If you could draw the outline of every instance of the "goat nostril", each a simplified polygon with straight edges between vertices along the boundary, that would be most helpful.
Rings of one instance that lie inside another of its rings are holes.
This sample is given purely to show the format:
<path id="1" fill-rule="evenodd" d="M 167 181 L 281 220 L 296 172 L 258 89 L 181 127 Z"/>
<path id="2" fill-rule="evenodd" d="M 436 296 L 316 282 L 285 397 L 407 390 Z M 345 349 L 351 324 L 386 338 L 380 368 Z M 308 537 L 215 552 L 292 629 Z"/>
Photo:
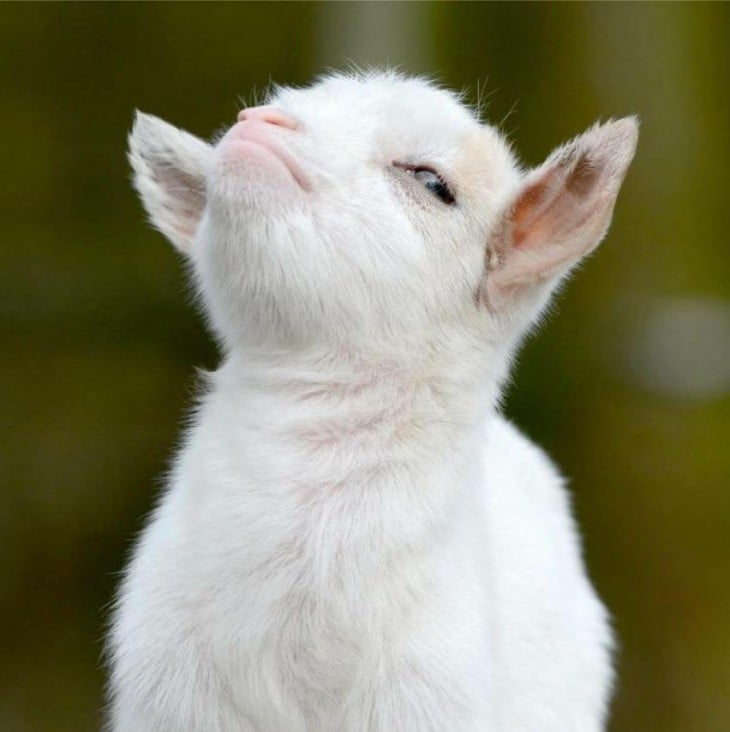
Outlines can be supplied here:
<path id="1" fill-rule="evenodd" d="M 258 120 L 270 124 L 283 127 L 294 130 L 300 127 L 296 119 L 274 108 L 265 106 L 263 107 L 254 107 L 245 109 L 238 113 L 238 121 L 253 120 Z"/>

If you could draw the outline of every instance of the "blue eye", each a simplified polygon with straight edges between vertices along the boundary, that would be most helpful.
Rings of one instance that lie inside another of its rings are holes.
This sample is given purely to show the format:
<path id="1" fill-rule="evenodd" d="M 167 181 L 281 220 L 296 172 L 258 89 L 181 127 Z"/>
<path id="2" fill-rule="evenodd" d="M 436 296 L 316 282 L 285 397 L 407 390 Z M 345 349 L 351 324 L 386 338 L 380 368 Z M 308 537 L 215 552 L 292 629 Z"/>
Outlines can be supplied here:
<path id="1" fill-rule="evenodd" d="M 403 168 L 410 174 L 420 183 L 443 202 L 450 205 L 454 203 L 455 199 L 448 186 L 438 173 L 426 166 L 416 166 Z"/>

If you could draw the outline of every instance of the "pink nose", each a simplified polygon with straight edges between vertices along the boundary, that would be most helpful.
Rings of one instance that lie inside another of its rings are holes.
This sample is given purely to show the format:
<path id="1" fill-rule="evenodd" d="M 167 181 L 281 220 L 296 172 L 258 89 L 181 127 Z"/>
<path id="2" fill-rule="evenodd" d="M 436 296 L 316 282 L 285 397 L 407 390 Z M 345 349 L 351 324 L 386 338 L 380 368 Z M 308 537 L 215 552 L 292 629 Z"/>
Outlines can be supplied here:
<path id="1" fill-rule="evenodd" d="M 238 115 L 238 121 L 242 121 L 255 120 L 283 127 L 294 130 L 300 126 L 297 120 L 270 106 L 262 106 L 258 107 L 253 107 L 242 110 Z"/>

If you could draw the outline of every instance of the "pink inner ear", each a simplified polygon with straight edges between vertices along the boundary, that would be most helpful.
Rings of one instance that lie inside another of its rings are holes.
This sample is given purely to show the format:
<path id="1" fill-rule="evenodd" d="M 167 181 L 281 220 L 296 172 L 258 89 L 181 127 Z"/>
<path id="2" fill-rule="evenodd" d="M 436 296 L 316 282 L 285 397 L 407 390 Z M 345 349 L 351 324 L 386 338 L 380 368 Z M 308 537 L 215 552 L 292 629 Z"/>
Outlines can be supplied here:
<path id="1" fill-rule="evenodd" d="M 155 179 L 165 194 L 164 212 L 162 215 L 168 227 L 188 239 L 193 239 L 205 205 L 205 193 L 200 188 L 200 183 L 198 179 L 178 169 L 168 168 L 163 168 L 155 171 Z"/>
<path id="2" fill-rule="evenodd" d="M 606 204 L 606 196 L 598 185 L 602 172 L 583 154 L 575 164 L 567 157 L 545 172 L 538 181 L 528 186 L 519 197 L 513 209 L 510 221 L 511 245 L 517 249 L 537 249 L 557 243 L 567 244 L 570 240 L 588 233 L 584 228 L 591 229 L 590 222 Z M 579 257 L 584 251 L 579 244 L 573 254 Z"/>
<path id="3" fill-rule="evenodd" d="M 197 225 L 200 217 L 188 209 L 180 212 L 177 220 L 178 222 L 175 227 L 179 233 L 189 238 L 193 238 L 197 229 Z"/>
<path id="4" fill-rule="evenodd" d="M 546 201 L 550 188 L 549 184 L 544 179 L 527 188 L 518 199 L 511 216 L 511 225 L 512 233 L 511 242 L 513 246 L 520 248 L 524 246 L 527 240 L 532 234 L 539 217 L 546 209 Z"/>

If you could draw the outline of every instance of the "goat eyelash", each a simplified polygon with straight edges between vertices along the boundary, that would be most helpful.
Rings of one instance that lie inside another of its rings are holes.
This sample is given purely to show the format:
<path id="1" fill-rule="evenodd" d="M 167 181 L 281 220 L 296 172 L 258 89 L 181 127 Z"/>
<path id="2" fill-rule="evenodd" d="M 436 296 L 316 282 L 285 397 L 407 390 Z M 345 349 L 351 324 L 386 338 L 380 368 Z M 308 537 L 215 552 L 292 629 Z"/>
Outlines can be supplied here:
<path id="1" fill-rule="evenodd" d="M 429 165 L 420 165 L 404 163 L 397 161 L 393 161 L 392 165 L 396 168 L 404 171 L 416 178 L 419 173 L 428 173 L 435 177 L 438 183 L 436 187 L 430 186 L 420 181 L 427 190 L 441 200 L 443 204 L 451 205 L 455 203 L 455 198 L 449 184 L 439 172 Z"/>

